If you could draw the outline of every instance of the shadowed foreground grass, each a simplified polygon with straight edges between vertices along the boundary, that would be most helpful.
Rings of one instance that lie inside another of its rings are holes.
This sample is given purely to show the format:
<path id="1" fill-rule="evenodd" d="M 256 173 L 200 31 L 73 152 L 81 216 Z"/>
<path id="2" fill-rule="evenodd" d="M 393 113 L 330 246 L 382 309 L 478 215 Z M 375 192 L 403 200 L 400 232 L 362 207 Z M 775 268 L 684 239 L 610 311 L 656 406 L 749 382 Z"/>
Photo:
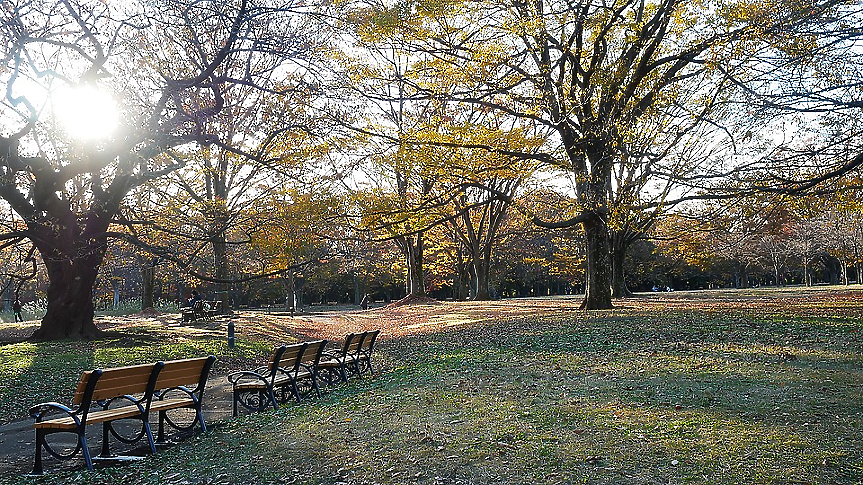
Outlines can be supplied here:
<path id="1" fill-rule="evenodd" d="M 863 483 L 863 320 L 863 301 L 856 296 L 842 302 L 841 311 L 804 304 L 780 304 L 773 310 L 757 310 L 743 303 L 720 308 L 632 301 L 624 308 L 601 312 L 512 317 L 415 336 L 404 336 L 380 342 L 378 361 L 385 370 L 379 377 L 337 388 L 318 400 L 220 423 L 212 431 L 131 466 L 104 469 L 96 472 L 55 473 L 38 480 L 19 478 L 22 483 L 164 484 L 279 483 L 371 484 L 546 483 L 728 483 Z"/>

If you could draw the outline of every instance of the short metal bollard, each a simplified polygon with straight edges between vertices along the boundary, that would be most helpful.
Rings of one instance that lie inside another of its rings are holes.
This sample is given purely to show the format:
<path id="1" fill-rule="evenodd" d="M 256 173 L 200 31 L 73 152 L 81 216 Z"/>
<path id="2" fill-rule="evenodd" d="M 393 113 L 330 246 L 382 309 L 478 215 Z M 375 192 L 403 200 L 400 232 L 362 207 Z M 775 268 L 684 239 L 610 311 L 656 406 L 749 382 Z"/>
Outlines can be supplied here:
<path id="1" fill-rule="evenodd" d="M 230 348 L 234 348 L 235 342 L 235 328 L 233 320 L 229 320 L 227 329 L 228 335 L 228 347 Z"/>

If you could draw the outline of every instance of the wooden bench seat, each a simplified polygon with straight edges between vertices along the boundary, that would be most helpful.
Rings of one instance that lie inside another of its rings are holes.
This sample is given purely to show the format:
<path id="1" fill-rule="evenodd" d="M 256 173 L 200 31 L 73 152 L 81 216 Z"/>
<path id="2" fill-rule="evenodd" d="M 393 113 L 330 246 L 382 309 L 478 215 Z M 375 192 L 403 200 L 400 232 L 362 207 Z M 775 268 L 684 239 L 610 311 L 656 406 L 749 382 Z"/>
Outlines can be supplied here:
<path id="1" fill-rule="evenodd" d="M 141 415 L 141 410 L 135 406 L 125 406 L 127 407 L 90 412 L 87 417 L 87 424 L 94 424 L 135 417 Z M 34 429 L 75 430 L 81 423 L 80 418 L 76 418 L 69 416 L 58 418 L 34 423 Z"/>
<path id="2" fill-rule="evenodd" d="M 131 443 L 146 437 L 150 453 L 155 453 L 155 443 L 149 423 L 150 412 L 159 412 L 159 429 L 160 441 L 164 434 L 164 423 L 175 425 L 167 416 L 167 410 L 190 408 L 196 410 L 196 418 L 192 425 L 200 424 L 202 430 L 206 430 L 200 411 L 201 400 L 209 371 L 215 359 L 214 355 L 204 358 L 183 360 L 87 371 L 82 374 L 73 399 L 74 409 L 55 402 L 42 403 L 29 409 L 31 416 L 35 419 L 34 428 L 36 433 L 34 475 L 42 474 L 42 450 L 60 459 L 71 459 L 81 450 L 88 469 L 93 470 L 93 465 L 86 439 L 86 425 L 102 423 L 103 427 L 101 457 L 110 457 L 109 440 L 110 434 L 125 442 Z M 59 432 L 68 432 L 77 434 L 78 446 L 72 453 L 63 455 L 52 449 L 46 439 L 47 435 Z M 122 420 L 140 420 L 141 430 L 135 437 L 128 439 L 121 437 L 112 427 L 112 423 Z M 175 427 L 187 430 L 192 426 Z M 185 386 L 195 384 L 195 388 L 190 389 Z"/>

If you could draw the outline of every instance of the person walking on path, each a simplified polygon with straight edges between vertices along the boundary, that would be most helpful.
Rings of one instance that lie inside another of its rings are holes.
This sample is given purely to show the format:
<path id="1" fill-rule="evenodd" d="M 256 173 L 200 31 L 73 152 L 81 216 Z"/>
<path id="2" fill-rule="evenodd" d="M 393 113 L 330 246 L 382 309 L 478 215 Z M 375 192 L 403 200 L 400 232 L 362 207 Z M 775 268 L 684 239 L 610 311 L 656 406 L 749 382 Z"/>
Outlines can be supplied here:
<path id="1" fill-rule="evenodd" d="M 23 318 L 21 313 L 22 311 L 22 305 L 19 298 L 16 298 L 13 304 L 14 322 L 23 322 Z"/>

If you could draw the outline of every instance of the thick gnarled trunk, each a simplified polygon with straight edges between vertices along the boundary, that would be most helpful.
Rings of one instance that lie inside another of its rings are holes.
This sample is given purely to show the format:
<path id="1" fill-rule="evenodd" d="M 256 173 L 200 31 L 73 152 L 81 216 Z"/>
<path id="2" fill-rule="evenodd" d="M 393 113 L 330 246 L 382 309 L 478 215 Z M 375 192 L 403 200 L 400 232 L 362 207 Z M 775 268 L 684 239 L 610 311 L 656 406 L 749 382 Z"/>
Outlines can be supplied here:
<path id="1" fill-rule="evenodd" d="M 44 258 L 49 280 L 47 295 L 47 311 L 41 322 L 40 328 L 31 336 L 32 341 L 43 341 L 67 339 L 74 340 L 90 340 L 101 337 L 105 333 L 96 327 L 94 320 L 93 287 L 105 252 L 97 250 L 97 254 L 78 259 L 60 260 Z"/>
<path id="2" fill-rule="evenodd" d="M 29 339 L 36 341 L 43 341 L 67 339 L 76 340 L 90 340 L 102 337 L 104 333 L 95 326 L 94 319 L 93 288 L 107 250 L 107 230 L 113 217 L 118 210 L 120 197 L 108 192 L 102 192 L 103 200 L 92 202 L 90 210 L 83 216 L 73 211 L 72 206 L 46 196 L 37 207 L 44 207 L 46 215 L 28 220 L 28 235 L 39 253 L 46 268 L 49 284 L 47 292 L 47 310 L 39 328 Z"/>

